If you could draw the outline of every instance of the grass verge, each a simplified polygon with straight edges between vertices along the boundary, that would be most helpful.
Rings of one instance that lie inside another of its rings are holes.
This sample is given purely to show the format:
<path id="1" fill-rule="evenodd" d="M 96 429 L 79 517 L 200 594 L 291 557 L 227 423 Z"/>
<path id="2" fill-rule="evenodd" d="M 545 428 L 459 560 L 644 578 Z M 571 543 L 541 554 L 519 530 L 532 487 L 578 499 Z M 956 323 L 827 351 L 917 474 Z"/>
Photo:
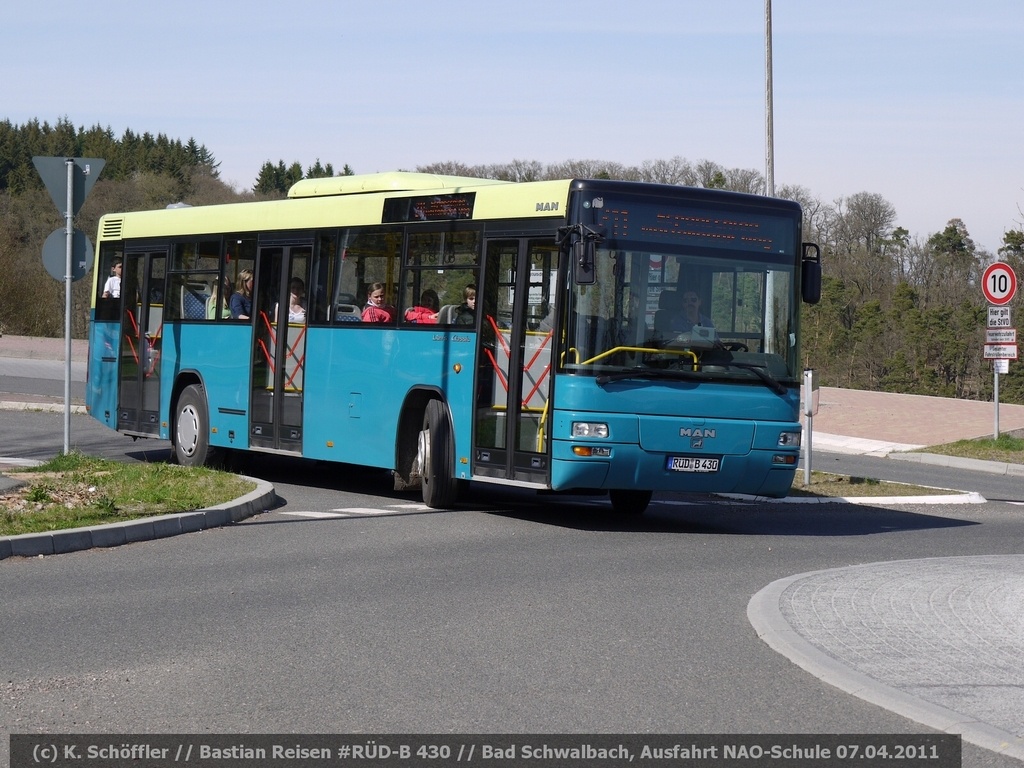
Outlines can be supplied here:
<path id="1" fill-rule="evenodd" d="M 163 514 L 201 509 L 230 501 L 254 490 L 255 485 L 250 481 L 232 474 L 201 468 L 188 468 L 166 464 L 127 464 L 73 453 L 63 454 L 40 466 L 7 475 L 26 484 L 0 495 L 0 535 L 12 535 L 59 530 L 122 521 Z"/>
<path id="2" fill-rule="evenodd" d="M 969 439 L 923 448 L 915 452 L 928 453 L 1006 463 L 1024 464 L 1024 438 L 1018 437 L 1008 434 L 1002 434 L 997 438 Z"/>
<path id="3" fill-rule="evenodd" d="M 823 472 L 812 471 L 811 485 L 805 485 L 803 471 L 798 471 L 788 496 L 857 497 L 924 496 L 955 494 L 959 491 L 932 488 L 859 477 L 854 477 Z"/>

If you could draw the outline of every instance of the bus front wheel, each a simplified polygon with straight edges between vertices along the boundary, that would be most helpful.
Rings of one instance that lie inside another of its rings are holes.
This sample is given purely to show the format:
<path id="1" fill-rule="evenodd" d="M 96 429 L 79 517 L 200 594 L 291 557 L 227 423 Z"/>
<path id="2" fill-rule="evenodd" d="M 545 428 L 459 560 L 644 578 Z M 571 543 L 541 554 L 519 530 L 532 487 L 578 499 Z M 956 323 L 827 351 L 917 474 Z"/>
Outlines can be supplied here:
<path id="1" fill-rule="evenodd" d="M 209 444 L 209 422 L 205 391 L 201 385 L 189 385 L 182 392 L 178 399 L 175 419 L 174 444 L 175 457 L 179 465 L 194 467 L 206 465 L 212 457 L 212 451 Z"/>
<path id="2" fill-rule="evenodd" d="M 423 502 L 430 508 L 450 508 L 457 498 L 458 484 L 453 475 L 453 450 L 451 430 L 444 405 L 440 400 L 430 400 L 426 406 L 418 447 Z"/>
<path id="3" fill-rule="evenodd" d="M 648 506 L 652 497 L 652 491 L 613 489 L 609 491 L 609 496 L 613 510 L 618 514 L 634 516 L 642 515 Z"/>

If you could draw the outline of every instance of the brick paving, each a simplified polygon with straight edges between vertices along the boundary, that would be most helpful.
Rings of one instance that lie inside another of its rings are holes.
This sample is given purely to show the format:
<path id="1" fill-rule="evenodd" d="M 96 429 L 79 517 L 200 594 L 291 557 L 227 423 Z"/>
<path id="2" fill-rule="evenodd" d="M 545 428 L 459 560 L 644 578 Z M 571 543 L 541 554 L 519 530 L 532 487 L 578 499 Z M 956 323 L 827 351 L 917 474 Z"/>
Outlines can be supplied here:
<path id="1" fill-rule="evenodd" d="M 992 437 L 995 431 L 995 403 L 945 398 L 822 387 L 819 392 L 819 411 L 811 420 L 812 432 L 848 436 L 884 442 L 920 445 L 934 445 L 981 437 Z M 999 430 L 1001 434 L 1024 430 L 1024 405 L 999 403 Z"/>

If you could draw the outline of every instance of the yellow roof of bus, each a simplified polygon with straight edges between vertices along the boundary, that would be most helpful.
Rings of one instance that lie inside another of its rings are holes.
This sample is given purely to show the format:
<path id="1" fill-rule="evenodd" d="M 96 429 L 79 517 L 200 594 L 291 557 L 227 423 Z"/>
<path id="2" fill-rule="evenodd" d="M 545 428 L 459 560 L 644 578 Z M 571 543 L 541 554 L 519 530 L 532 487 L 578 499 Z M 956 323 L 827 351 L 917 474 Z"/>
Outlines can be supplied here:
<path id="1" fill-rule="evenodd" d="M 435 193 L 440 195 L 471 191 L 476 193 L 473 220 L 565 217 L 570 180 L 515 183 L 486 179 L 398 172 L 390 173 L 310 179 L 297 182 L 284 200 L 234 203 L 221 205 L 171 207 L 164 209 L 103 215 L 99 225 L 98 241 L 176 236 L 180 235 L 278 231 L 335 226 L 360 226 L 381 224 L 383 199 Z"/>

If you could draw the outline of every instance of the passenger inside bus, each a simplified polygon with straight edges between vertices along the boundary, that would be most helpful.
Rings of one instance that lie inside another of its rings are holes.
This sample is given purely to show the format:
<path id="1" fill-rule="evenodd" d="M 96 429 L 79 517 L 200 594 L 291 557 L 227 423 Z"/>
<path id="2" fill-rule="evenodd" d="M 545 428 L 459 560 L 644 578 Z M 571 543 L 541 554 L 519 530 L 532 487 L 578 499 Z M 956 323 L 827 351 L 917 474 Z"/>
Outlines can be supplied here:
<path id="1" fill-rule="evenodd" d="M 102 294 L 102 298 L 112 298 L 116 299 L 120 297 L 121 279 L 123 264 L 122 258 L 115 258 L 111 267 L 111 273 L 104 285 Z"/>
<path id="2" fill-rule="evenodd" d="M 477 289 L 475 284 L 470 284 L 463 290 L 463 303 L 458 309 L 455 315 L 454 322 L 455 325 L 475 325 L 475 306 Z"/>
<path id="3" fill-rule="evenodd" d="M 371 285 L 367 293 L 367 301 L 362 314 L 362 321 L 370 323 L 387 323 L 393 321 L 395 308 L 385 304 L 385 287 L 383 283 L 377 282 Z"/>
<path id="4" fill-rule="evenodd" d="M 211 294 L 207 301 L 206 312 L 207 319 L 213 319 L 218 316 L 226 318 L 231 316 L 231 311 L 227 303 L 230 299 L 232 290 L 230 280 L 225 276 L 223 279 L 220 291 L 215 284 L 211 290 Z"/>
<path id="5" fill-rule="evenodd" d="M 254 279 L 254 272 L 250 269 L 244 269 L 239 273 L 238 290 L 231 297 L 230 303 L 231 315 L 232 319 L 238 319 L 247 320 L 251 318 L 252 308 L 252 295 Z"/>
<path id="6" fill-rule="evenodd" d="M 404 317 L 406 322 L 421 324 L 434 324 L 438 322 L 438 318 L 440 307 L 440 301 L 437 292 L 432 289 L 427 289 L 423 291 L 419 304 L 406 310 Z"/>
<path id="7" fill-rule="evenodd" d="M 305 296 L 305 285 L 302 279 L 296 277 L 291 279 L 289 289 L 288 323 L 304 323 L 306 319 Z M 278 318 L 278 307 L 275 305 L 275 322 Z"/>

